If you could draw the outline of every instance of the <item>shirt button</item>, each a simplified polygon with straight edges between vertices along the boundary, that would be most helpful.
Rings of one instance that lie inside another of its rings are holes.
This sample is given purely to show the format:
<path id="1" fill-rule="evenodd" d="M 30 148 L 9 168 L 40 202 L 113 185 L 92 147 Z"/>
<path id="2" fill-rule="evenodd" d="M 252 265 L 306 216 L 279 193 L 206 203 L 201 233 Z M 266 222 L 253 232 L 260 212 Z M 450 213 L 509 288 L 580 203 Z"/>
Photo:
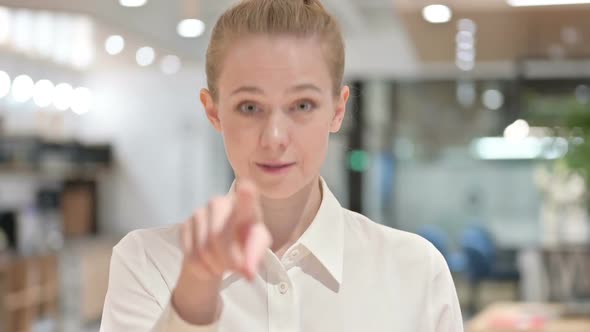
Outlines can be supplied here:
<path id="1" fill-rule="evenodd" d="M 290 253 L 290 257 L 293 259 L 294 259 L 299 255 L 299 251 L 295 249 L 296 250 L 294 250 Z"/>
<path id="2" fill-rule="evenodd" d="M 288 290 L 288 288 L 289 288 L 287 283 L 285 282 L 281 282 L 279 285 L 279 290 L 281 294 L 285 294 Z"/>

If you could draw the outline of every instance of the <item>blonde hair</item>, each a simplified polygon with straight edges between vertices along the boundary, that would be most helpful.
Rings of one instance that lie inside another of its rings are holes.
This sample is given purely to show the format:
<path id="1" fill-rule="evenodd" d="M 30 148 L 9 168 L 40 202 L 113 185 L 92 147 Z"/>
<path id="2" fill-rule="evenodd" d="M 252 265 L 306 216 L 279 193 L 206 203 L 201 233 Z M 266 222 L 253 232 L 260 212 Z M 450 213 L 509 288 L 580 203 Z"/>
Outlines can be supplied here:
<path id="1" fill-rule="evenodd" d="M 327 12 L 319 0 L 243 0 L 222 14 L 214 26 L 206 55 L 206 71 L 208 87 L 214 99 L 217 99 L 217 83 L 226 51 L 232 42 L 247 35 L 255 35 L 259 34 L 275 36 L 282 35 L 290 35 L 298 37 L 318 37 L 323 46 L 325 59 L 328 65 L 333 82 L 334 94 L 338 96 L 342 83 L 345 59 L 344 43 L 340 27 L 335 18 Z"/>

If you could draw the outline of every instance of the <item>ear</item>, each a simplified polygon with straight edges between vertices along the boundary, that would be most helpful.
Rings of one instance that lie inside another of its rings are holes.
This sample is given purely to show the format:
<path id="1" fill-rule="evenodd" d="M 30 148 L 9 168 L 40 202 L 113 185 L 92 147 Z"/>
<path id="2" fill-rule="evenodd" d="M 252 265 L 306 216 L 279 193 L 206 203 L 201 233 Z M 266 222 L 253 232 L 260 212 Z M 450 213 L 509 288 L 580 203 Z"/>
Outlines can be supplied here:
<path id="1" fill-rule="evenodd" d="M 221 126 L 217 107 L 209 90 L 205 89 L 200 89 L 200 99 L 203 106 L 205 110 L 207 117 L 215 129 L 219 132 L 221 132 Z"/>
<path id="2" fill-rule="evenodd" d="M 335 133 L 339 131 L 341 127 L 346 111 L 346 104 L 349 98 L 350 90 L 348 86 L 344 86 L 341 90 L 340 94 L 338 98 L 336 107 L 334 115 L 331 123 L 330 130 L 331 133 Z"/>

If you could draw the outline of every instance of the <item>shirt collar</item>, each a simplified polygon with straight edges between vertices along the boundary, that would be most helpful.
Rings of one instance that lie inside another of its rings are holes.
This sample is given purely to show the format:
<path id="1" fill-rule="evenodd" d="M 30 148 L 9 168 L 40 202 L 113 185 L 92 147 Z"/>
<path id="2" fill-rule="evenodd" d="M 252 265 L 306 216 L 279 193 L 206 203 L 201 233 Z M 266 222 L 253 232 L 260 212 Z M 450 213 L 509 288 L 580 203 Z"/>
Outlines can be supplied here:
<path id="1" fill-rule="evenodd" d="M 343 233 L 342 210 L 341 206 L 336 198 L 329 189 L 323 178 L 320 177 L 322 194 L 322 200 L 318 212 L 306 231 L 302 235 L 298 242 L 307 248 L 310 252 L 326 269 L 336 281 L 340 284 L 342 280 L 343 260 L 344 249 L 343 246 Z"/>

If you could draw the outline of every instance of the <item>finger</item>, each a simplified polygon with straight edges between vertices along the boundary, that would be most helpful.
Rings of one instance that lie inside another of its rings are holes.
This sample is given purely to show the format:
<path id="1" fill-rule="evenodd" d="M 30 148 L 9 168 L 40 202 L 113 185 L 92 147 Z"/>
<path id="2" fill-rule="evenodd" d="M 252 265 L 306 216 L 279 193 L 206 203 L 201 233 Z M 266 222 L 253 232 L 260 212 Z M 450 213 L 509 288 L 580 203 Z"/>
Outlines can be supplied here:
<path id="1" fill-rule="evenodd" d="M 251 280 L 254 276 L 263 258 L 266 251 L 272 244 L 272 238 L 266 227 L 263 223 L 257 223 L 249 227 L 249 228 L 245 243 L 246 263 L 246 270 L 248 278 Z"/>
<path id="2" fill-rule="evenodd" d="M 190 262 L 188 266 L 200 277 L 209 280 L 213 275 L 211 269 L 207 266 L 204 263 L 199 257 L 197 248 L 204 242 L 198 238 L 205 238 L 198 233 L 204 233 L 203 220 L 204 222 L 203 213 L 196 210 L 191 216 L 181 227 L 180 240 L 185 260 L 185 261 Z"/>
<path id="3" fill-rule="evenodd" d="M 236 191 L 234 197 L 234 208 L 232 212 L 232 220 L 237 224 L 251 223 L 258 222 L 262 222 L 261 213 L 258 190 L 253 182 L 248 180 L 241 180 L 237 185 Z"/>
<path id="4" fill-rule="evenodd" d="M 206 221 L 206 210 L 202 209 L 197 209 L 194 213 L 192 217 L 192 227 L 191 227 L 193 243 L 192 242 L 193 255 L 197 255 L 204 245 L 205 244 L 208 230 L 208 225 Z"/>
<path id="5" fill-rule="evenodd" d="M 238 241 L 236 236 L 234 234 L 234 238 L 231 242 L 229 248 L 229 254 L 234 265 L 233 270 L 238 272 L 245 276 L 247 275 L 246 264 L 246 256 L 242 247 Z"/>
<path id="6" fill-rule="evenodd" d="M 179 239 L 181 246 L 183 254 L 187 256 L 191 255 L 193 251 L 192 226 L 192 215 L 187 221 L 182 224 L 180 230 Z"/>
<path id="7" fill-rule="evenodd" d="M 236 263 L 230 253 L 230 246 L 232 238 L 233 226 L 228 220 L 232 210 L 232 200 L 228 197 L 219 197 L 212 200 L 211 201 L 208 206 L 208 217 L 210 221 L 209 240 L 210 241 L 209 246 L 212 257 L 224 271 L 234 268 Z"/>
<path id="8" fill-rule="evenodd" d="M 217 276 L 223 273 L 222 269 L 218 266 L 213 258 L 209 247 L 210 243 L 209 238 L 210 226 L 207 210 L 203 209 L 199 209 L 195 216 L 195 221 L 196 227 L 194 227 L 195 234 L 193 238 L 197 239 L 195 246 L 196 257 L 205 267 L 210 273 Z"/>

